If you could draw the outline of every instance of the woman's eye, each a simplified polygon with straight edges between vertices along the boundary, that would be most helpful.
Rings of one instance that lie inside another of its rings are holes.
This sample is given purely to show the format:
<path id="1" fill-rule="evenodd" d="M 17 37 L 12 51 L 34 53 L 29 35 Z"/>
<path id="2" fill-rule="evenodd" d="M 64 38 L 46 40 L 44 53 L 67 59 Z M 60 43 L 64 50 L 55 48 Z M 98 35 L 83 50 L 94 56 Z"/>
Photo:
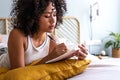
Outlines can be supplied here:
<path id="1" fill-rule="evenodd" d="M 49 18 L 51 16 L 47 15 L 46 14 L 45 18 Z"/>

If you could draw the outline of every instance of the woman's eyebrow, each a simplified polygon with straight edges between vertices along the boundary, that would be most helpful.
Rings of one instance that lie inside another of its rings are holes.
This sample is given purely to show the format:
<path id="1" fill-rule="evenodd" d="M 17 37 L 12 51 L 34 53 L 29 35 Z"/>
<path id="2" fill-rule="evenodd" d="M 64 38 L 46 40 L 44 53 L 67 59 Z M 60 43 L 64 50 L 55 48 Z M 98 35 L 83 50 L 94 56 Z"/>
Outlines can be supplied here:
<path id="1" fill-rule="evenodd" d="M 56 10 L 52 10 L 54 11 L 46 11 L 43 13 L 47 14 L 50 14 L 54 12 L 56 13 Z"/>
<path id="2" fill-rule="evenodd" d="M 53 12 L 45 11 L 44 14 L 51 14 Z"/>

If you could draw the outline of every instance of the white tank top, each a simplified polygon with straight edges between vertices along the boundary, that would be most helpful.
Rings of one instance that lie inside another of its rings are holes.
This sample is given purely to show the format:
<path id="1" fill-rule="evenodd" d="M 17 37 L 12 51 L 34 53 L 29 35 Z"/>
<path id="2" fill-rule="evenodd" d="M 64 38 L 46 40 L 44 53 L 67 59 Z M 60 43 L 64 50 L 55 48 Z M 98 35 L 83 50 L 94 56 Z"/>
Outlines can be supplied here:
<path id="1" fill-rule="evenodd" d="M 36 60 L 44 57 L 48 55 L 49 51 L 50 40 L 51 39 L 47 36 L 45 41 L 44 41 L 42 45 L 36 48 L 33 43 L 31 38 L 28 36 L 28 47 L 26 51 L 25 52 L 25 64 L 29 64 Z"/>
<path id="2" fill-rule="evenodd" d="M 47 36 L 45 41 L 44 41 L 42 45 L 36 48 L 33 43 L 31 38 L 28 36 L 28 47 L 26 51 L 25 52 L 25 63 L 26 65 L 31 63 L 36 60 L 44 57 L 48 55 L 49 51 L 50 40 L 49 36 Z M 9 57 L 8 53 L 5 53 L 1 55 L 0 58 L 0 67 L 8 67 L 9 69 L 10 65 Z"/>

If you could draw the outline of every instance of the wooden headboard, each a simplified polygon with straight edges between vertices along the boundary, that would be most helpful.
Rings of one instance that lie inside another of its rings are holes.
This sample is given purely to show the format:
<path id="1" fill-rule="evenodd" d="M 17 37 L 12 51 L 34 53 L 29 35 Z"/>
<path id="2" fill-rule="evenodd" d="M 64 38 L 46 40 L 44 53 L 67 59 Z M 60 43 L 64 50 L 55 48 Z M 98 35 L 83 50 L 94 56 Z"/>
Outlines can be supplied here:
<path id="1" fill-rule="evenodd" d="M 11 18 L 0 18 L 0 34 L 9 34 L 12 29 L 11 22 Z"/>
<path id="2" fill-rule="evenodd" d="M 60 38 L 64 38 L 68 40 L 69 40 L 75 44 L 79 44 L 80 42 L 80 24 L 78 19 L 74 17 L 70 17 L 67 16 L 63 17 L 63 23 L 57 27 L 57 30 L 56 28 L 54 34 L 56 35 Z M 3 34 L 9 34 L 12 29 L 12 27 L 10 23 L 11 19 L 9 18 L 0 18 L 0 33 Z"/>
<path id="3" fill-rule="evenodd" d="M 60 38 L 64 38 L 70 41 L 75 44 L 79 44 L 80 42 L 80 23 L 78 19 L 74 17 L 63 17 L 63 23 L 57 27 L 59 28 L 57 29 L 55 29 L 55 35 L 56 35 Z"/>

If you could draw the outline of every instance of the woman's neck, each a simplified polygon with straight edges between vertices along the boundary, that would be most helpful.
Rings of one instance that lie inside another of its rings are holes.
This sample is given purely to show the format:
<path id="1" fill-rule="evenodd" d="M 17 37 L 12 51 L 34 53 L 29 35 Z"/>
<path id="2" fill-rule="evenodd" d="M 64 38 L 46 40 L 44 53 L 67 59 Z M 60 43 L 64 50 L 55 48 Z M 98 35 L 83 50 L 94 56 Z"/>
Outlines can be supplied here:
<path id="1" fill-rule="evenodd" d="M 40 33 L 37 33 L 39 34 L 35 34 L 32 38 L 33 44 L 37 47 L 41 45 L 42 45 L 42 44 L 46 39 L 47 33 L 42 33 L 44 34 Z"/>

